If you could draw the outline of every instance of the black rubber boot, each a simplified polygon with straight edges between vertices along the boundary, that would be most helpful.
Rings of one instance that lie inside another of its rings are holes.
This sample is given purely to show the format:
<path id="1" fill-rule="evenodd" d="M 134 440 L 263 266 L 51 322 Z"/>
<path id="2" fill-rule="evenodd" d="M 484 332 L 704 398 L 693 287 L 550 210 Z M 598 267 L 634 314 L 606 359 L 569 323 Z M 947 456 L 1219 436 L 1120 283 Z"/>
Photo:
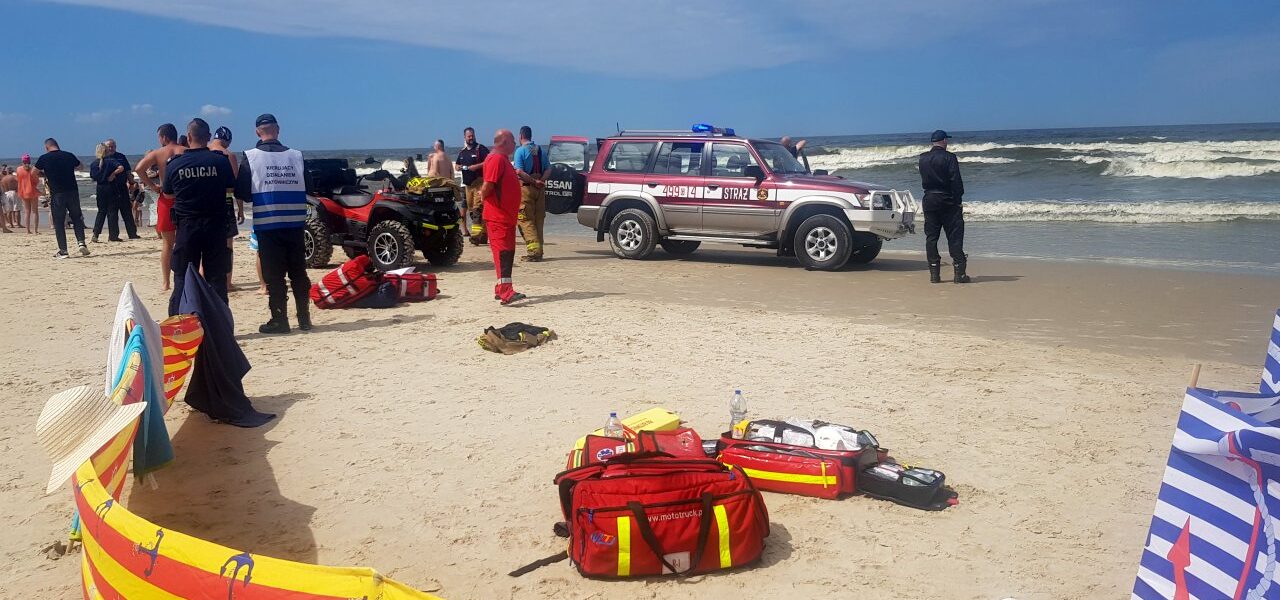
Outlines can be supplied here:
<path id="1" fill-rule="evenodd" d="M 930 283 L 941 283 L 941 264 L 929 264 L 930 278 Z"/>
<path id="2" fill-rule="evenodd" d="M 267 334 L 281 334 L 290 332 L 290 326 L 288 320 L 286 310 L 273 308 L 271 311 L 272 315 L 270 320 L 259 328 L 260 333 Z"/>
<path id="3" fill-rule="evenodd" d="M 310 331 L 312 328 L 312 324 L 309 315 L 309 307 L 306 301 L 298 302 L 296 308 L 296 316 L 299 330 Z"/>
<path id="4" fill-rule="evenodd" d="M 967 283 L 971 282 L 971 278 L 967 275 L 966 270 L 967 262 L 956 262 L 954 265 L 954 277 L 953 282 L 958 284 L 961 283 Z"/>

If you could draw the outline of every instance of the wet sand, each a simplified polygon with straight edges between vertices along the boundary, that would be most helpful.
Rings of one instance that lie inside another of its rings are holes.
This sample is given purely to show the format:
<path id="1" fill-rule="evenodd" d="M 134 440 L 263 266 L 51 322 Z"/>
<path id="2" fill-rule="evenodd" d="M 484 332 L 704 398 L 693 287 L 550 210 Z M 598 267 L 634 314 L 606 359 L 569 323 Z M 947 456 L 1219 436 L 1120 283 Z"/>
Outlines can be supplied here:
<path id="1" fill-rule="evenodd" d="M 767 252 L 705 248 L 688 258 L 622 262 L 588 239 L 550 244 L 547 263 L 516 265 L 516 285 L 534 298 L 523 307 L 501 308 L 491 298 L 493 275 L 486 251 L 469 248 L 459 266 L 440 270 L 442 294 L 436 301 L 384 310 L 315 311 L 316 331 L 269 337 L 256 333 L 267 304 L 249 285 L 231 295 L 240 340 L 254 367 L 244 383 L 260 409 L 280 413 L 280 419 L 256 431 L 214 425 L 179 402 L 167 418 L 178 460 L 156 475 L 161 489 L 133 488 L 127 506 L 161 525 L 256 553 L 313 562 L 364 565 L 447 598 L 751 597 L 908 598 L 1069 598 L 1123 597 L 1131 586 L 1190 362 L 1203 362 L 1202 386 L 1243 389 L 1256 384 L 1270 320 L 1280 299 L 1280 278 L 1012 260 L 972 260 L 976 283 L 931 285 L 918 256 L 889 253 L 869 266 L 832 274 L 808 272 Z M 944 470 L 960 495 L 960 506 L 932 514 L 858 496 L 836 502 L 766 493 L 773 529 L 762 564 L 748 570 L 678 581 L 599 582 L 581 578 L 564 562 L 513 580 L 505 572 L 564 548 L 550 528 L 560 517 L 552 480 L 575 437 L 602 424 L 610 409 L 629 414 L 656 405 L 671 407 L 708 438 L 723 429 L 732 388 L 745 389 L 755 417 L 816 416 L 870 429 L 902 460 Z M 53 236 L 0 235 L 0 292 L 7 301 L 0 317 L 0 521 L 8 526 L 0 550 L 11 568 L 0 574 L 0 597 L 78 598 L 78 556 L 51 562 L 38 551 L 63 536 L 70 514 L 69 490 L 42 495 L 49 464 L 34 440 L 34 422 L 46 398 L 62 389 L 102 380 L 107 330 L 123 281 L 132 279 L 155 316 L 163 311 L 156 240 L 94 245 L 94 257 L 52 262 Z M 482 352 L 473 340 L 485 327 L 517 320 L 552 327 L 561 339 L 534 351 L 508 357 Z M 236 283 L 252 279 L 252 255 L 238 242 Z"/>

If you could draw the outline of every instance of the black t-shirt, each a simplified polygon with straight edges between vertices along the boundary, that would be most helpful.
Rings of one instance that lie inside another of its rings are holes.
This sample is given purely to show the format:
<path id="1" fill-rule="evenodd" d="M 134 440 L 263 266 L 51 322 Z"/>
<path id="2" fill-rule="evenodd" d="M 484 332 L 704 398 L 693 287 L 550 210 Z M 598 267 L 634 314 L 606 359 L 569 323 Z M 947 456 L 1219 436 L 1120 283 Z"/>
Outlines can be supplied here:
<path id="1" fill-rule="evenodd" d="M 35 165 L 44 175 L 51 193 L 78 192 L 78 188 L 75 177 L 75 168 L 81 165 L 79 159 L 72 153 L 60 150 L 54 150 L 39 157 Z"/>
<path id="2" fill-rule="evenodd" d="M 474 148 L 469 149 L 465 147 L 459 152 L 456 163 L 464 167 L 477 164 L 482 164 L 489 153 L 488 148 L 481 144 L 477 143 Z M 466 169 L 462 169 L 463 185 L 470 185 L 482 176 L 481 171 L 473 171 Z"/>
<path id="3" fill-rule="evenodd" d="M 216 222 L 216 226 L 225 227 L 227 210 L 227 190 L 236 186 L 229 159 L 226 155 L 203 148 L 193 148 L 173 157 L 166 166 L 163 193 L 174 196 L 173 215 L 179 219 L 209 219 Z"/>

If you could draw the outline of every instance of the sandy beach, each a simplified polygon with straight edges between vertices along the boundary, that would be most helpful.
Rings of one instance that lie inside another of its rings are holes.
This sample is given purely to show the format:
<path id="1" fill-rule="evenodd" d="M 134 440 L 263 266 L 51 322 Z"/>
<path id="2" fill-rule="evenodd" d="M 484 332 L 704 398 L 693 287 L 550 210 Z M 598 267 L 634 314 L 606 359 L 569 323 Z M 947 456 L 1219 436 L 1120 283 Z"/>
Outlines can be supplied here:
<path id="1" fill-rule="evenodd" d="M 452 599 L 749 597 L 1050 599 L 1128 597 L 1191 363 L 1204 363 L 1202 385 L 1232 389 L 1256 387 L 1270 321 L 1280 297 L 1280 278 L 1046 261 L 972 259 L 972 285 L 929 285 L 921 256 L 890 251 L 870 266 L 833 273 L 808 272 L 767 252 L 705 247 L 689 258 L 622 262 L 588 239 L 552 240 L 545 263 L 516 265 L 515 285 L 534 299 L 521 307 L 501 308 L 492 299 L 493 274 L 488 252 L 469 247 L 458 266 L 440 271 L 442 295 L 434 301 L 382 310 L 314 311 L 315 331 L 274 337 L 256 333 L 267 314 L 265 298 L 256 294 L 251 253 L 238 239 L 232 303 L 240 343 L 254 366 L 244 384 L 258 408 L 281 416 L 260 430 L 216 425 L 179 402 L 167 417 L 177 461 L 157 474 L 159 490 L 137 485 L 127 491 L 129 509 L 161 525 L 254 553 L 323 564 L 370 566 L 402 582 Z M 960 505 L 936 514 L 861 497 L 832 501 L 765 493 L 773 528 L 763 560 L 752 569 L 681 580 L 595 581 L 582 578 L 564 561 L 514 580 L 506 572 L 564 548 L 550 529 L 560 517 L 553 479 L 574 439 L 602 424 L 611 409 L 625 415 L 658 405 L 674 410 L 708 439 L 727 427 L 727 400 L 736 386 L 747 393 L 753 417 L 817 417 L 872 430 L 899 460 L 943 470 L 960 496 Z M 72 512 L 69 490 L 43 495 L 49 464 L 35 440 L 34 423 L 46 398 L 63 389 L 102 381 L 107 330 L 123 283 L 131 280 L 155 317 L 164 313 L 156 239 L 92 246 L 94 256 L 54 262 L 52 233 L 0 235 L 0 329 L 0 522 L 5 523 L 0 595 L 6 598 L 79 598 L 79 557 L 49 560 L 40 551 L 64 536 Z M 512 321 L 549 326 L 560 338 L 545 347 L 510 357 L 483 352 L 473 340 L 486 327 Z"/>

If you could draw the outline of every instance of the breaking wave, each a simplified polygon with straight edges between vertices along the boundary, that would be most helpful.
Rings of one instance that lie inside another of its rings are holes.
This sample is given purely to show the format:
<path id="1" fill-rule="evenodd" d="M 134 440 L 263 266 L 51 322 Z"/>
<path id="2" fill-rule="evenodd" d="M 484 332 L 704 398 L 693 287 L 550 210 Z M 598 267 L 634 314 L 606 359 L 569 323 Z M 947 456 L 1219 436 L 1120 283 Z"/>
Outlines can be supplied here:
<path id="1" fill-rule="evenodd" d="M 1229 177 L 1249 177 L 1280 173 L 1280 139 L 1262 141 L 1124 142 L 1009 144 L 988 143 L 951 145 L 951 150 L 958 154 L 962 163 L 999 164 L 1039 161 L 1065 161 L 1102 166 L 1100 176 L 1193 179 L 1219 179 Z M 844 171 L 913 163 L 924 148 L 918 145 L 896 146 L 833 147 L 824 154 L 810 156 L 810 163 L 815 168 Z"/>
<path id="2" fill-rule="evenodd" d="M 1160 223 L 1207 223 L 1243 220 L 1280 221 L 1280 203 L 1260 202 L 1198 202 L 1186 201 L 1140 202 L 982 201 L 965 202 L 965 217 L 977 221 L 1000 222 L 1088 222 L 1149 224 Z"/>

